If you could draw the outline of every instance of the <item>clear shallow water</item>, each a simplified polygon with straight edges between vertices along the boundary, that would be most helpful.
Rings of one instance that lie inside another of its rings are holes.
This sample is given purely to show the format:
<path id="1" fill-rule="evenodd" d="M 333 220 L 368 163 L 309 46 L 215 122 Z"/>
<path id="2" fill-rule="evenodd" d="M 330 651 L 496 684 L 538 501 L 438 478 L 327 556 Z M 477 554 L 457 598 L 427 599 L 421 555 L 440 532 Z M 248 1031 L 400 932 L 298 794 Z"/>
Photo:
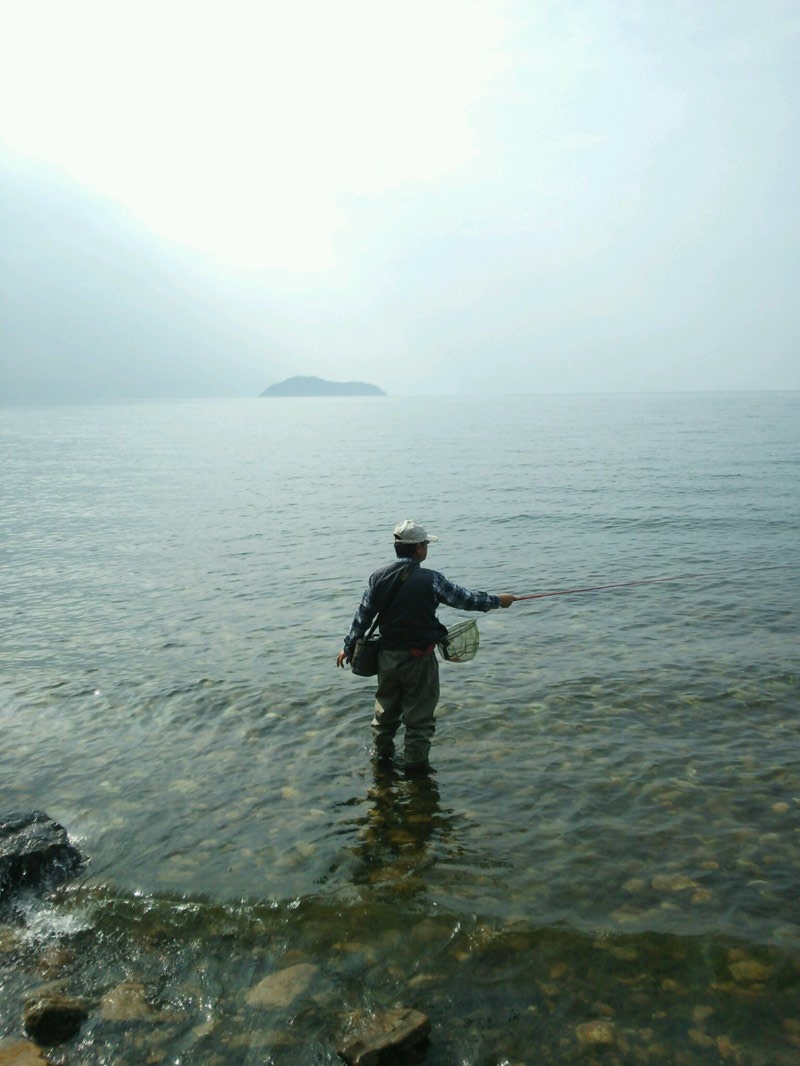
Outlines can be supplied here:
<path id="1" fill-rule="evenodd" d="M 184 1005 L 185 1024 L 161 1022 L 146 1038 L 187 1061 L 334 1061 L 335 1034 L 377 1006 L 401 1001 L 433 1016 L 430 1062 L 565 1061 L 597 1052 L 624 1061 L 672 1061 L 670 1047 L 698 1063 L 734 1044 L 740 1061 L 776 1061 L 773 1044 L 794 1055 L 800 919 L 796 888 L 800 843 L 797 530 L 800 396 L 763 394 L 516 398 L 499 402 L 431 399 L 252 401 L 2 411 L 3 495 L 0 532 L 4 566 L 0 777 L 6 809 L 42 808 L 66 826 L 91 858 L 87 886 L 60 901 L 86 946 L 63 979 L 102 990 L 136 972 L 154 1000 Z M 430 781 L 374 776 L 368 759 L 371 682 L 334 670 L 334 659 L 370 570 L 389 557 L 388 530 L 409 514 L 441 535 L 429 563 L 472 588 L 522 593 L 676 574 L 692 579 L 535 601 L 479 618 L 482 646 L 473 664 L 442 666 L 443 693 Z M 302 959 L 321 965 L 320 982 L 275 1017 L 246 1007 L 245 992 L 262 974 Z M 2 1032 L 18 1029 L 16 1006 L 37 973 L 46 936 L 0 955 L 7 999 Z M 121 1054 L 131 1033 L 107 1034 L 99 1021 L 68 1062 Z M 613 1045 L 583 1048 L 576 1032 L 599 1013 L 616 1025 Z M 737 981 L 729 968 L 744 960 L 767 966 L 769 978 Z M 496 1029 L 482 1020 L 489 988 Z M 210 987 L 185 991 L 200 971 Z"/>

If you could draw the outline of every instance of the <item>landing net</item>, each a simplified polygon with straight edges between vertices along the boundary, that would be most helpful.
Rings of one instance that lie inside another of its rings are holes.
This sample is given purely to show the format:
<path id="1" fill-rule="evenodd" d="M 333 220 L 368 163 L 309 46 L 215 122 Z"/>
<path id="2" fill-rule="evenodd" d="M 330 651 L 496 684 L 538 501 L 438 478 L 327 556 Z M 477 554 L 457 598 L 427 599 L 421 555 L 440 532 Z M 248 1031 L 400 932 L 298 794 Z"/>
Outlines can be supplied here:
<path id="1" fill-rule="evenodd" d="M 444 659 L 451 662 L 465 662 L 474 658 L 477 653 L 480 639 L 476 622 L 472 619 L 466 619 L 448 628 L 447 636 L 437 645 Z"/>

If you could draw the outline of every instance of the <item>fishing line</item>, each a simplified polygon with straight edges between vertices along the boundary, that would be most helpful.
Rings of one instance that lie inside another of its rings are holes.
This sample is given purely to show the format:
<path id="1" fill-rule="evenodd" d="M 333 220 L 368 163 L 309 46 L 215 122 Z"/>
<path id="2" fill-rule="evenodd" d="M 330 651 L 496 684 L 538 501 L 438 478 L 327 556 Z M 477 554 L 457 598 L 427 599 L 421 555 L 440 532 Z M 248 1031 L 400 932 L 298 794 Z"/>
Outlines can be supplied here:
<path id="1" fill-rule="evenodd" d="M 760 571 L 791 568 L 799 564 L 777 564 L 773 565 L 746 568 L 743 572 L 741 569 L 729 570 L 651 578 L 647 578 L 601 585 L 554 590 L 519 596 L 515 597 L 516 602 L 564 595 L 658 583 L 680 581 L 689 581 L 735 573 L 748 573 Z"/>

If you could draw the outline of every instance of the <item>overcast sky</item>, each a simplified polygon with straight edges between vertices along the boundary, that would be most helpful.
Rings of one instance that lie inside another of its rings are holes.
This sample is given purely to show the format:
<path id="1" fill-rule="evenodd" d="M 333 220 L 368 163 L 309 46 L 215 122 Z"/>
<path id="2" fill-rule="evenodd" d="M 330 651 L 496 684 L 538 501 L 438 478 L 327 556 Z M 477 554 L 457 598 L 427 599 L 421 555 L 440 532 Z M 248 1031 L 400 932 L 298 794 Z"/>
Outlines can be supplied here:
<path id="1" fill-rule="evenodd" d="M 0 0 L 0 165 L 2 176 L 0 400 L 163 395 L 249 395 L 293 373 L 372 381 L 394 394 L 798 388 L 800 384 L 799 156 L 800 8 L 796 0 L 486 0 L 379 0 L 71 1 Z"/>

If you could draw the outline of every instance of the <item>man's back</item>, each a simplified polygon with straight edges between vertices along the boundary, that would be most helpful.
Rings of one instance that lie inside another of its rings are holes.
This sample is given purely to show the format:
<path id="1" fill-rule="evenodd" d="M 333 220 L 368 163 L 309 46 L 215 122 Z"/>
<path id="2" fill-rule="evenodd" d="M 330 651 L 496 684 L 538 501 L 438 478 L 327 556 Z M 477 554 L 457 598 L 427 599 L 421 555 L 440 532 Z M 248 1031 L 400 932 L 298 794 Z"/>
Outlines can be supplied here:
<path id="1" fill-rule="evenodd" d="M 401 723 L 405 725 L 405 767 L 407 773 L 424 772 L 428 765 L 428 756 L 435 727 L 435 711 L 439 696 L 439 677 L 435 646 L 447 635 L 447 628 L 437 620 L 436 611 L 440 604 L 467 611 L 486 611 L 510 605 L 516 597 L 506 593 L 498 595 L 472 591 L 452 583 L 438 571 L 423 569 L 420 564 L 427 558 L 428 544 L 438 539 L 413 520 L 406 519 L 394 528 L 394 544 L 397 560 L 373 572 L 337 659 L 337 666 L 342 667 L 349 663 L 355 643 L 365 636 L 378 615 L 381 639 L 377 673 L 378 685 L 375 695 L 375 712 L 372 722 L 375 756 L 380 760 L 390 760 L 394 753 L 394 737 Z"/>
<path id="2" fill-rule="evenodd" d="M 382 613 L 379 625 L 382 642 L 386 648 L 422 648 L 437 643 L 446 635 L 447 629 L 435 618 L 439 601 L 434 588 L 434 571 L 423 569 L 417 561 L 398 560 L 375 572 L 370 580 L 370 584 L 375 583 L 376 602 L 385 603 L 391 597 L 389 604 Z"/>

